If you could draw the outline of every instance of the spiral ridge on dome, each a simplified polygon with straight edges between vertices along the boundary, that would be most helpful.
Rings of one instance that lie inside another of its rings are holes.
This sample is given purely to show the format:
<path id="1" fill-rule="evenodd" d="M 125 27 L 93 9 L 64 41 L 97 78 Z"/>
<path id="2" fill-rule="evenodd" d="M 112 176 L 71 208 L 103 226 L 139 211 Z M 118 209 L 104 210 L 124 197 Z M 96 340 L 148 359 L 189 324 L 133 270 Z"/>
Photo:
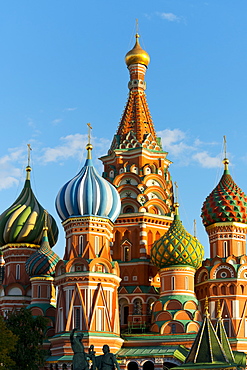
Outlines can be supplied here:
<path id="1" fill-rule="evenodd" d="M 224 172 L 218 184 L 215 188 L 207 197 L 203 204 L 202 209 L 201 215 L 203 222 L 204 226 L 208 226 L 214 223 L 221 222 L 232 222 L 247 223 L 247 197 L 243 191 L 238 187 L 232 178 L 227 168 L 225 168 Z"/>
<path id="2" fill-rule="evenodd" d="M 64 221 L 70 217 L 87 216 L 97 216 L 109 218 L 113 223 L 119 215 L 121 208 L 121 203 L 119 194 L 115 187 L 101 176 L 98 173 L 94 167 L 91 158 L 87 158 L 84 166 L 78 174 L 71 180 L 66 183 L 60 190 L 56 199 L 56 207 L 59 217 Z"/>
<path id="3" fill-rule="evenodd" d="M 30 256 L 26 262 L 26 266 L 25 264 L 27 274 L 32 277 L 35 276 L 54 275 L 56 265 L 60 259 L 58 255 L 53 251 L 51 249 L 48 238 L 47 234 L 47 230 L 44 230 L 44 232 L 42 242 L 40 249 Z"/>
<path id="4" fill-rule="evenodd" d="M 179 217 L 179 215 L 175 215 L 174 221 L 172 223 L 168 231 L 158 240 L 154 243 L 151 252 L 151 262 L 155 265 L 160 269 L 170 266 L 175 265 L 188 265 L 193 267 L 196 269 L 200 267 L 203 259 L 204 253 L 204 248 L 197 239 L 187 232 L 182 223 Z"/>
<path id="5" fill-rule="evenodd" d="M 0 242 L 2 245 L 10 243 L 21 243 L 40 244 L 43 235 L 44 213 L 45 211 L 36 198 L 31 188 L 30 179 L 30 174 L 31 168 L 27 166 L 27 175 L 23 190 L 14 203 L 5 211 L 0 216 Z M 50 215 L 48 215 L 48 236 L 50 245 L 54 246 L 58 237 L 58 229 L 54 218 Z"/>

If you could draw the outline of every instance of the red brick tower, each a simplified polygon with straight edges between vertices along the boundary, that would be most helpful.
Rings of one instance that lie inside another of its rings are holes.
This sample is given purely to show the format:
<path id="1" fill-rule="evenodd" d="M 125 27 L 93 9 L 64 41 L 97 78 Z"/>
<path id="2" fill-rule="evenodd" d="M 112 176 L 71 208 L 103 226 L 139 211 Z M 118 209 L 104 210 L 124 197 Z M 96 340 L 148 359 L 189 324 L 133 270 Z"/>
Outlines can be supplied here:
<path id="1" fill-rule="evenodd" d="M 52 346 L 51 351 L 52 355 L 51 360 L 55 357 L 59 363 L 65 359 L 71 361 L 73 353 L 70 343 L 70 333 L 73 328 L 77 328 L 84 333 L 83 343 L 88 350 L 90 345 L 94 345 L 95 350 L 98 354 L 102 354 L 102 346 L 107 343 L 113 352 L 117 352 L 121 347 L 123 341 L 120 337 L 118 298 L 118 288 L 121 280 L 118 263 L 112 260 L 110 249 L 113 233 L 113 223 L 119 214 L 121 204 L 119 195 L 114 186 L 99 175 L 93 165 L 91 157 L 92 144 L 87 145 L 88 155 L 85 165 L 78 174 L 61 188 L 56 200 L 56 207 L 64 228 L 66 236 L 66 245 L 64 259 L 57 264 L 55 282 L 58 291 L 57 304 L 56 334 L 51 340 Z"/>
<path id="2" fill-rule="evenodd" d="M 5 211 L 0 216 L 0 242 L 2 246 L 3 257 L 5 262 L 4 269 L 4 276 L 2 284 L 0 284 L 0 311 L 5 312 L 10 311 L 14 308 L 22 308 L 24 303 L 26 305 L 31 302 L 31 288 L 30 279 L 25 269 L 25 264 L 28 259 L 35 251 L 39 249 L 42 239 L 45 210 L 39 203 L 32 191 L 30 180 L 30 176 L 31 168 L 28 163 L 26 170 L 26 180 L 22 192 L 13 204 Z M 51 247 L 56 243 L 58 234 L 58 228 L 52 216 L 48 215 L 48 236 Z"/>
<path id="3" fill-rule="evenodd" d="M 120 315 L 122 328 L 126 327 L 145 326 L 151 319 L 151 312 L 150 308 L 157 295 L 156 287 L 160 285 L 157 269 L 150 262 L 150 250 L 154 241 L 167 231 L 172 221 L 173 201 L 173 194 L 172 183 L 168 169 L 171 163 L 167 158 L 167 152 L 162 150 L 160 138 L 157 137 L 145 96 L 146 83 L 144 79 L 147 67 L 150 59 L 148 53 L 141 48 L 139 41 L 139 36 L 137 33 L 135 47 L 126 54 L 126 62 L 130 75 L 128 100 L 116 134 L 113 139 L 111 147 L 107 155 L 101 158 L 104 165 L 104 177 L 116 186 L 121 198 L 121 213 L 114 225 L 114 241 L 112 247 L 113 260 L 119 260 L 122 281 L 119 293 L 120 301 Z"/>
<path id="4" fill-rule="evenodd" d="M 155 242 L 152 248 L 151 253 L 152 262 L 159 268 L 161 283 L 160 294 L 159 299 L 153 304 L 153 314 L 151 331 L 164 335 L 167 334 L 188 333 L 186 345 L 194 340 L 194 333 L 197 332 L 200 326 L 201 316 L 198 307 L 198 302 L 195 295 L 194 288 L 194 278 L 196 269 L 201 266 L 204 253 L 203 247 L 196 238 L 191 235 L 186 231 L 181 222 L 178 210 L 179 205 L 175 202 L 175 215 L 173 223 L 167 232 L 159 240 Z M 184 340 L 178 337 L 177 342 Z"/>
<path id="5" fill-rule="evenodd" d="M 202 208 L 202 216 L 203 222 L 209 237 L 210 247 L 210 259 L 205 260 L 202 267 L 196 272 L 196 294 L 203 307 L 207 295 L 209 298 L 209 305 L 212 321 L 216 321 L 216 313 L 217 301 L 221 300 L 221 313 L 222 319 L 233 349 L 246 351 L 246 347 L 245 342 L 247 334 L 247 258 L 245 249 L 247 226 L 247 197 L 244 193 L 235 183 L 230 174 L 228 167 L 229 161 L 225 158 L 223 162 L 225 167 L 224 172 L 219 183 L 206 199 Z"/>

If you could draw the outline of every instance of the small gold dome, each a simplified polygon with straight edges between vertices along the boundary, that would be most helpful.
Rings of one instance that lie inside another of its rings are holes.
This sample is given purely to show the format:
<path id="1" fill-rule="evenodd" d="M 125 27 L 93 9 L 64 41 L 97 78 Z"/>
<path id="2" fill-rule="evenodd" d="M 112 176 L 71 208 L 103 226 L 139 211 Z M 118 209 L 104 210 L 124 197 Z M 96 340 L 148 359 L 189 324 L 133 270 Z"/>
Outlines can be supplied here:
<path id="1" fill-rule="evenodd" d="M 146 67 L 149 65 L 150 61 L 150 57 L 148 53 L 144 50 L 141 47 L 139 43 L 139 34 L 136 34 L 136 42 L 134 48 L 129 51 L 126 55 L 125 57 L 125 61 L 128 67 L 132 64 L 142 64 L 146 66 Z"/>

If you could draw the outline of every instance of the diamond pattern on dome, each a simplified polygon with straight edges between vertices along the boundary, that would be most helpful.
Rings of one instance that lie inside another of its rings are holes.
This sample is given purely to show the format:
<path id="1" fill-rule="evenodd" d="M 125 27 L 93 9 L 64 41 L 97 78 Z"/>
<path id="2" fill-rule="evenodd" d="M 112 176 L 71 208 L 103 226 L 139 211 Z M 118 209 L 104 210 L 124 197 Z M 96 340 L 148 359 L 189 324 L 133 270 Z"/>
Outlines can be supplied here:
<path id="1" fill-rule="evenodd" d="M 219 183 L 213 191 L 209 195 L 206 199 L 203 205 L 201 215 L 204 225 L 207 226 L 217 222 L 234 222 L 247 223 L 247 197 L 243 191 L 237 186 L 230 175 L 228 170 L 225 170 Z"/>
<path id="2" fill-rule="evenodd" d="M 172 265 L 189 265 L 197 269 L 201 265 L 204 253 L 203 247 L 198 240 L 186 231 L 181 222 L 177 214 L 172 224 L 167 233 L 162 236 L 158 241 L 154 243 L 151 252 L 151 262 L 155 265 L 160 269 Z"/>

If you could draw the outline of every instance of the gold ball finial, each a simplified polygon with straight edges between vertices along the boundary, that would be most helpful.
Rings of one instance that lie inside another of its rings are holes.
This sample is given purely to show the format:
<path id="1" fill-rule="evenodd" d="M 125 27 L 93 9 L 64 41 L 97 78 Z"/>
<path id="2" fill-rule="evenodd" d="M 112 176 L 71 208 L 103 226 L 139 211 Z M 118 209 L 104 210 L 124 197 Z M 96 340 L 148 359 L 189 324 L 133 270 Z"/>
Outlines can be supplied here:
<path id="1" fill-rule="evenodd" d="M 142 64 L 146 66 L 146 67 L 149 65 L 150 61 L 150 57 L 148 53 L 140 47 L 139 38 L 140 37 L 138 33 L 136 33 L 136 41 L 133 49 L 132 49 L 126 54 L 125 59 L 126 64 L 128 67 L 133 64 Z"/>

